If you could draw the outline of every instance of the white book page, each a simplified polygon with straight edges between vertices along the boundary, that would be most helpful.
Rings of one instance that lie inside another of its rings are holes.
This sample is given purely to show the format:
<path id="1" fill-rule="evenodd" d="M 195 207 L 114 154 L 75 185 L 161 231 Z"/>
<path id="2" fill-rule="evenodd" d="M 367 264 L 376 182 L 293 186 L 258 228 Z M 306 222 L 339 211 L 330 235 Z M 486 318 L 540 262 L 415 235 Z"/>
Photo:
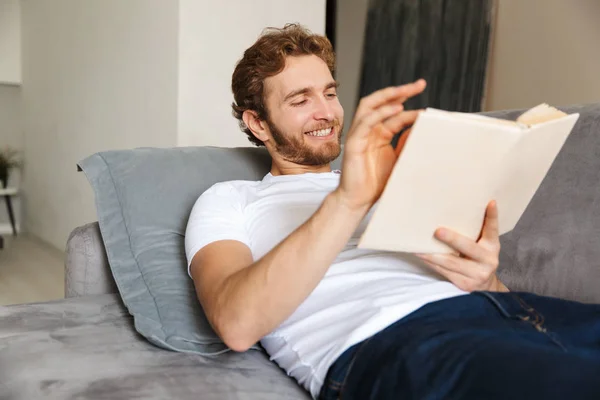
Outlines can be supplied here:
<path id="1" fill-rule="evenodd" d="M 522 138 L 509 157 L 505 166 L 506 170 L 505 178 L 499 186 L 498 190 L 494 196 L 498 203 L 500 234 L 504 234 L 514 228 L 539 187 L 579 117 L 579 114 L 572 114 L 561 118 L 547 122 L 534 125 L 524 133 Z"/>
<path id="2" fill-rule="evenodd" d="M 487 204 L 496 192 L 499 182 L 504 181 L 500 175 L 507 170 L 502 167 L 508 154 L 518 141 L 523 131 L 519 126 L 499 124 L 468 118 L 456 118 L 448 113 L 427 110 L 419 116 L 391 175 L 370 221 L 357 247 L 405 252 L 451 252 L 450 248 L 433 237 L 434 232 L 438 227 L 445 226 L 474 239 L 479 236 Z"/>

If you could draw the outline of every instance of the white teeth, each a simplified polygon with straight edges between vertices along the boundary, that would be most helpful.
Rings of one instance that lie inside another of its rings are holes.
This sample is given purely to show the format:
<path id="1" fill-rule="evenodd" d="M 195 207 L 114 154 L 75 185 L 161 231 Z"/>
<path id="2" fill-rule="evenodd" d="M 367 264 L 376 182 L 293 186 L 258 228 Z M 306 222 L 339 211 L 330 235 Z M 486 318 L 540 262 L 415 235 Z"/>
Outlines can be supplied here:
<path id="1" fill-rule="evenodd" d="M 310 132 L 307 133 L 307 135 L 314 136 L 326 136 L 330 134 L 332 129 L 333 128 L 326 128 L 328 129 L 323 129 Z"/>

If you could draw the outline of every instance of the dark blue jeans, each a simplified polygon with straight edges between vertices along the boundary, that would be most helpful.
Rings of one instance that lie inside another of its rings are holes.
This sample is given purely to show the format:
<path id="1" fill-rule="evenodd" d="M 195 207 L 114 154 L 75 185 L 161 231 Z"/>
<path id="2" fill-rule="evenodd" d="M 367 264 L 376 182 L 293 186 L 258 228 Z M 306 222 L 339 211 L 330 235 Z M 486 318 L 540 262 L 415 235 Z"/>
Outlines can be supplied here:
<path id="1" fill-rule="evenodd" d="M 523 293 L 503 293 L 478 292 L 428 304 L 343 353 L 330 368 L 320 395 L 321 399 L 365 400 L 450 399 L 516 400 L 521 399 L 600 399 L 600 305 L 592 305 Z"/>

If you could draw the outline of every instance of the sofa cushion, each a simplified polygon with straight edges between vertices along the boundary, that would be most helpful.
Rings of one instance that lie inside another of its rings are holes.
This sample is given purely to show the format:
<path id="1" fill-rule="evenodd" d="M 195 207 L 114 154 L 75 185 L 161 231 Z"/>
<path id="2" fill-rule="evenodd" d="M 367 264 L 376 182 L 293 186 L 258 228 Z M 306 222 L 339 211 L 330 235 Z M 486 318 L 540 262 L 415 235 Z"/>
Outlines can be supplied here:
<path id="1" fill-rule="evenodd" d="M 79 163 L 94 190 L 99 225 L 111 270 L 124 303 L 133 316 L 136 330 L 153 343 L 168 349 L 210 355 L 228 350 L 211 328 L 196 297 L 192 280 L 188 277 L 184 246 L 184 235 L 189 215 L 196 200 L 204 191 L 217 182 L 232 180 L 260 180 L 270 169 L 270 157 L 264 148 L 237 148 L 190 147 L 169 149 L 147 148 L 103 152 L 92 155 Z M 339 168 L 339 160 L 333 165 Z"/>
<path id="2" fill-rule="evenodd" d="M 310 395 L 262 352 L 252 351 L 243 353 L 231 352 L 214 357 L 165 351 L 150 344 L 138 335 L 117 294 L 104 294 L 33 304 L 24 304 L 0 307 L 0 400 L 30 400 L 34 399 L 55 400 L 104 400 L 127 399 L 160 400 L 310 400 Z"/>

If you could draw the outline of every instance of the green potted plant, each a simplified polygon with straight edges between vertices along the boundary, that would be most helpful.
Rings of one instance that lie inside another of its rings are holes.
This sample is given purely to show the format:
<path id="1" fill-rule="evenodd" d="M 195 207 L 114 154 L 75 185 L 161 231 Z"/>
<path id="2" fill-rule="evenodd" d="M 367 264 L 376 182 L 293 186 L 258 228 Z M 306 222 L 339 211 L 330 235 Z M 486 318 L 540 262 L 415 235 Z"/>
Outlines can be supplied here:
<path id="1" fill-rule="evenodd" d="M 19 168 L 21 166 L 21 162 L 19 159 L 19 153 L 18 151 L 7 146 L 0 150 L 0 187 L 6 187 L 11 169 L 15 168 Z"/>

